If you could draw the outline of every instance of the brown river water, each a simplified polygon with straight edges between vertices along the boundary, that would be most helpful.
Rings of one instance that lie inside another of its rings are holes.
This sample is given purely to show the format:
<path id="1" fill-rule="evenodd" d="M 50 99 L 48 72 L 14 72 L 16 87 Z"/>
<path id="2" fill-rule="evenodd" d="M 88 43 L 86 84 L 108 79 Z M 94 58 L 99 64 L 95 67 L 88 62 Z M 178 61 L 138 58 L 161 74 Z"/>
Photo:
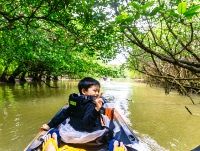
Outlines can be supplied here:
<path id="1" fill-rule="evenodd" d="M 137 83 L 132 81 L 122 80 L 119 81 L 113 81 L 107 82 L 101 81 L 102 87 L 102 91 L 105 97 L 112 102 L 139 138 L 146 146 L 147 150 L 154 151 L 163 151 L 167 150 L 174 151 L 188 151 L 197 146 L 200 145 L 200 96 L 191 96 L 197 105 L 193 105 L 188 97 L 182 96 L 173 91 L 169 95 L 165 95 L 163 88 L 151 87 L 142 83 Z M 77 92 L 77 81 L 61 81 L 56 84 L 57 88 L 50 88 L 44 84 L 40 85 L 27 84 L 23 85 L 16 84 L 16 86 L 0 84 L 0 151 L 22 151 L 35 136 L 39 130 L 40 126 L 48 121 L 62 106 L 66 104 L 69 94 L 73 92 Z M 185 106 L 189 108 L 193 115 L 190 115 Z M 53 82 L 50 84 L 55 86 Z"/>

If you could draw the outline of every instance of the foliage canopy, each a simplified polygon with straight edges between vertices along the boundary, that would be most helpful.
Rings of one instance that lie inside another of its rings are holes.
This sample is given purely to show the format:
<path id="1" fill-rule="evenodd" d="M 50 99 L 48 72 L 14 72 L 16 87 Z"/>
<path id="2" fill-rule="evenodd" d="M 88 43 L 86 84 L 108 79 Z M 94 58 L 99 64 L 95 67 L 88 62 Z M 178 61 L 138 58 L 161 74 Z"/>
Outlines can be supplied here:
<path id="1" fill-rule="evenodd" d="M 47 0 L 24 0 L 26 1 L 18 0 L 2 0 L 0 3 L 0 34 L 1 38 L 0 43 L 1 48 L 0 51 L 1 54 L 0 59 L 1 64 L 0 68 L 1 72 L 1 81 L 5 81 L 7 76 L 9 75 L 9 81 L 14 82 L 15 77 L 19 76 L 23 79 L 27 74 L 35 80 L 39 80 L 44 76 L 48 79 L 51 77 L 55 77 L 65 75 L 69 77 L 80 77 L 86 75 L 101 76 L 105 75 L 108 76 L 119 76 L 120 72 L 110 67 L 106 67 L 101 63 L 98 60 L 108 61 L 116 56 L 117 48 L 115 30 L 113 26 L 109 24 L 106 24 L 106 12 L 101 11 L 101 7 L 97 6 L 102 6 L 106 3 L 102 1 L 97 2 L 88 0 L 79 1 Z"/>
<path id="2" fill-rule="evenodd" d="M 29 1 L 15 0 L 2 0 L 0 4 L 0 37 L 1 55 L 0 59 L 1 65 L 1 79 L 5 79 L 6 74 L 10 74 L 11 80 L 20 74 L 22 77 L 26 74 L 36 78 L 44 76 L 48 77 L 56 77 L 60 75 L 67 75 L 71 77 L 85 76 L 85 73 L 93 75 L 105 75 L 120 76 L 121 70 L 104 67 L 102 63 L 114 58 L 116 54 L 122 52 L 128 55 L 129 68 L 143 73 L 149 77 L 153 77 L 151 81 L 162 83 L 165 87 L 167 93 L 172 88 L 178 88 L 181 93 L 185 93 L 189 90 L 199 93 L 200 91 L 199 77 L 200 71 L 200 26 L 199 22 L 200 8 L 200 4 L 198 0 L 190 0 L 186 1 L 174 0 L 176 1 L 161 0 L 157 1 L 153 0 L 146 1 L 102 0 L 97 1 L 91 0 L 73 1 L 75 0 L 33 0 Z"/>

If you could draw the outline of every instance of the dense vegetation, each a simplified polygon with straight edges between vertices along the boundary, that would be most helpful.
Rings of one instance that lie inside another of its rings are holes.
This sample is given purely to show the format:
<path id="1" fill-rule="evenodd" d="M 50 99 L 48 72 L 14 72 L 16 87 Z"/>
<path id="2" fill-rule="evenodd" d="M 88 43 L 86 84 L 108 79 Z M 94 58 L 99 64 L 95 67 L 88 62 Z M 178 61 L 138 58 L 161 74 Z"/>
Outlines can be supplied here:
<path id="1" fill-rule="evenodd" d="M 34 81 L 39 81 L 43 78 L 50 79 L 57 79 L 58 76 L 66 76 L 70 78 L 79 77 L 86 75 L 101 76 L 110 76 L 117 77 L 121 75 L 121 70 L 107 66 L 105 67 L 104 63 L 114 57 L 117 51 L 117 46 L 114 28 L 109 25 L 105 25 L 106 17 L 103 13 L 99 13 L 100 9 L 97 5 L 103 5 L 103 3 L 95 4 L 94 1 L 79 1 L 65 1 L 61 0 L 45 1 L 35 0 L 31 1 L 27 0 L 13 0 L 2 0 L 0 3 L 0 54 L 1 52 L 0 61 L 0 81 L 15 82 L 15 78 L 20 78 L 21 81 L 25 81 L 25 76 L 31 77 Z"/>
<path id="2" fill-rule="evenodd" d="M 189 0 L 186 2 L 179 0 L 170 1 L 168 0 L 156 0 L 142 1 L 136 0 L 132 1 L 120 0 L 98 0 L 100 1 L 88 0 L 77 1 L 71 0 L 12 0 L 2 0 L 0 3 L 0 33 L 1 37 L 0 44 L 1 50 L 0 64 L 1 81 L 6 81 L 7 79 L 12 82 L 16 77 L 20 77 L 22 81 L 27 75 L 37 80 L 43 77 L 47 79 L 54 77 L 55 79 L 59 76 L 78 77 L 86 75 L 91 75 L 102 76 L 102 75 L 118 77 L 122 75 L 121 69 L 105 66 L 105 63 L 115 57 L 117 53 L 122 53 L 126 55 L 128 60 L 128 68 L 132 70 L 136 70 L 146 75 L 149 82 L 164 85 L 167 94 L 171 89 L 178 89 L 181 93 L 186 94 L 190 92 L 200 93 L 200 35 L 200 17 L 200 4 L 199 0 Z"/>
<path id="3" fill-rule="evenodd" d="M 200 3 L 198 0 L 183 2 L 179 0 L 172 1 L 164 0 L 159 0 L 157 1 L 134 1 L 124 4 L 115 3 L 116 22 L 124 39 L 124 45 L 129 55 L 129 67 L 140 72 L 145 74 L 147 76 L 148 82 L 153 83 L 160 84 L 165 87 L 166 93 L 175 88 L 182 94 L 186 94 L 190 92 L 200 93 L 200 27 Z"/>

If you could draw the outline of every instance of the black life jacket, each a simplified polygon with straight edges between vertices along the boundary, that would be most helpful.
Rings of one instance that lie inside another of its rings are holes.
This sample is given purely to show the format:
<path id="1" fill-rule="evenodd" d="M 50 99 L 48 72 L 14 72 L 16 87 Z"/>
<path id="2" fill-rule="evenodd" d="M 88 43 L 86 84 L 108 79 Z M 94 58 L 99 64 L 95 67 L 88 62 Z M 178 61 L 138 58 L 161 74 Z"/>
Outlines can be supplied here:
<path id="1" fill-rule="evenodd" d="M 88 103 L 94 103 L 94 99 L 96 99 L 92 96 L 79 95 L 74 93 L 73 93 L 71 94 L 70 94 L 68 102 L 69 103 L 69 107 L 71 112 L 70 111 L 70 116 L 73 117 L 77 118 L 81 118 L 84 114 L 83 106 L 87 104 Z"/>
<path id="2" fill-rule="evenodd" d="M 93 102 L 95 98 L 96 97 L 91 96 L 79 95 L 75 93 L 71 93 L 73 94 L 70 94 L 69 99 L 69 106 L 73 108 L 74 107 L 78 107 L 83 104 L 85 104 L 89 102 Z"/>

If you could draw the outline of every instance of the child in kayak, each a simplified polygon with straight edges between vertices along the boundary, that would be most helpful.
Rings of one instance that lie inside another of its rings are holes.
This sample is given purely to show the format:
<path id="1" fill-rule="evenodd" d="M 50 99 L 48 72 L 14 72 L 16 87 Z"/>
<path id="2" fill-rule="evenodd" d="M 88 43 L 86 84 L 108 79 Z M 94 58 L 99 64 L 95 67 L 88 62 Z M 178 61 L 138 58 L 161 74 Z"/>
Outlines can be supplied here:
<path id="1" fill-rule="evenodd" d="M 107 133 L 105 136 L 104 140 L 108 141 L 112 137 L 112 133 L 113 132 L 108 129 L 106 131 L 103 121 L 101 112 L 103 111 L 103 100 L 100 96 L 100 83 L 96 80 L 90 77 L 86 77 L 81 80 L 78 84 L 78 89 L 80 94 L 76 94 L 74 93 L 69 95 L 69 107 L 61 110 L 61 112 L 57 113 L 48 124 L 43 124 L 42 129 L 48 130 L 51 128 L 57 128 L 57 126 L 61 124 L 60 128 L 59 129 L 59 133 L 57 130 L 58 137 L 62 136 L 61 137 L 63 141 L 67 143 L 86 143 L 95 139 L 99 136 L 101 136 Z M 83 132 L 89 132 L 87 133 L 81 133 Z"/>
<path id="2" fill-rule="evenodd" d="M 105 102 L 100 95 L 100 83 L 96 80 L 90 77 L 86 77 L 81 80 L 78 84 L 78 89 L 80 94 L 70 94 L 69 99 L 69 107 L 63 109 L 52 118 L 49 123 L 42 126 L 42 129 L 48 130 L 51 128 L 57 128 L 58 125 L 60 125 L 59 130 L 55 131 L 54 129 L 50 134 L 56 131 L 57 135 L 59 141 L 61 136 L 62 142 L 76 144 L 81 144 L 93 141 L 100 137 L 103 143 L 109 143 L 109 141 L 113 139 L 113 130 L 108 128 L 108 123 L 106 126 L 106 117 L 101 114 L 103 111 L 103 105 Z M 113 141 L 110 146 L 114 145 Z"/>
<path id="3" fill-rule="evenodd" d="M 44 124 L 41 129 L 48 130 L 51 128 L 55 128 L 56 127 L 68 118 L 70 118 L 69 123 L 75 130 L 80 131 L 84 131 L 91 132 L 96 130 L 101 129 L 100 112 L 102 108 L 103 103 L 103 99 L 100 96 L 100 83 L 96 80 L 90 77 L 84 77 L 78 84 L 78 89 L 80 94 L 76 94 L 74 93 L 69 95 L 69 107 L 64 109 L 59 113 L 56 114 L 48 124 Z"/>

